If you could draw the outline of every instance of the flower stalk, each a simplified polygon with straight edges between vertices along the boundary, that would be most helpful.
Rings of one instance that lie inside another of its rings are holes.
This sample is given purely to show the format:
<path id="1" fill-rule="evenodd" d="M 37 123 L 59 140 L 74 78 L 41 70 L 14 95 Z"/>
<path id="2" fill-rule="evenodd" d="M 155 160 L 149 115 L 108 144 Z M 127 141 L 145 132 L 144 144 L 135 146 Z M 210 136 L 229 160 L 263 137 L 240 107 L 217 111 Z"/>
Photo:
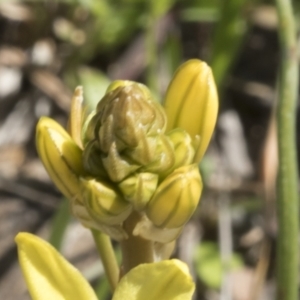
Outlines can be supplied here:
<path id="1" fill-rule="evenodd" d="M 116 288 L 119 281 L 120 275 L 120 273 L 118 263 L 116 259 L 115 253 L 112 245 L 111 240 L 106 234 L 102 233 L 99 231 L 93 229 L 91 230 L 95 243 L 95 244 L 101 259 L 111 290 L 112 294 Z"/>
<path id="2" fill-rule="evenodd" d="M 122 276 L 128 273 L 132 269 L 137 266 L 144 263 L 152 263 L 154 260 L 154 251 L 153 242 L 145 239 L 141 237 L 133 235 L 133 231 L 137 224 L 141 218 L 140 214 L 134 211 L 127 219 L 124 223 L 123 227 L 128 234 L 128 239 L 121 241 L 122 259 L 123 259 L 122 266 L 122 271 L 121 269 Z"/>
<path id="3" fill-rule="evenodd" d="M 299 262 L 299 210 L 297 156 L 296 153 L 296 109 L 298 89 L 299 71 L 299 64 L 297 54 L 297 49 L 296 26 L 291 1 L 287 0 L 277 0 L 277 11 L 279 23 L 279 33 L 281 45 L 281 59 L 279 79 L 279 100 L 277 113 L 279 162 L 278 187 L 278 197 L 277 201 L 278 223 L 277 274 L 277 300 L 298 300 Z"/>

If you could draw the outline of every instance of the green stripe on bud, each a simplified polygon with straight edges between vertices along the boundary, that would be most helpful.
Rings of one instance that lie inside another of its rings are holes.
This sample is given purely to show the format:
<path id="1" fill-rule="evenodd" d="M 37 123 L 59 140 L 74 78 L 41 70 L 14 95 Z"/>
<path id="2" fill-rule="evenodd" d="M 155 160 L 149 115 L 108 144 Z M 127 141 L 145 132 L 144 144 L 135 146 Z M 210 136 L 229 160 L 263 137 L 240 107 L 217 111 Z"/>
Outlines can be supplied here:
<path id="1" fill-rule="evenodd" d="M 160 184 L 146 208 L 146 213 L 148 217 L 153 223 L 156 226 L 162 228 L 178 228 L 184 225 L 190 218 L 194 212 L 198 204 L 202 190 L 202 182 L 198 168 L 196 164 L 184 166 L 177 169 L 172 173 Z"/>
<path id="2" fill-rule="evenodd" d="M 82 151 L 69 135 L 58 123 L 51 119 L 46 117 L 42 117 L 37 124 L 36 135 L 36 145 L 40 158 L 44 165 L 50 177 L 62 194 L 69 199 L 79 196 L 80 192 L 79 183 L 79 177 L 85 174 L 82 163 Z"/>
<path id="3" fill-rule="evenodd" d="M 91 217 L 97 222 L 108 225 L 114 225 L 121 224 L 128 217 L 132 210 L 131 204 L 124 200 L 121 194 L 116 191 L 113 186 L 108 183 L 98 181 L 94 180 L 89 180 L 81 179 L 80 183 L 81 191 L 82 196 L 84 200 L 84 204 Z"/>

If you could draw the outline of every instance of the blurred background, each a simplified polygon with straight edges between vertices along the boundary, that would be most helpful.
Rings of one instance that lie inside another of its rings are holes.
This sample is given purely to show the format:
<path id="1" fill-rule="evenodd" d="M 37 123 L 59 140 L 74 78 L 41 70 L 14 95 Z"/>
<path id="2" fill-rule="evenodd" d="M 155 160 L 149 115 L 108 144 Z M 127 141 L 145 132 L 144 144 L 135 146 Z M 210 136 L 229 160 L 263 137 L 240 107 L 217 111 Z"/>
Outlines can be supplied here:
<path id="1" fill-rule="evenodd" d="M 216 131 L 207 153 L 200 166 L 205 186 L 199 208 L 179 239 L 174 256 L 187 262 L 197 283 L 197 290 L 194 299 L 209 300 L 268 300 L 274 299 L 274 261 L 277 229 L 275 203 L 276 193 L 277 152 L 274 110 L 276 103 L 276 84 L 279 56 L 276 9 L 273 1 L 261 0 L 163 0 L 157 1 L 131 0 L 1 1 L 0 6 L 0 299 L 13 300 L 29 299 L 19 267 L 14 237 L 20 231 L 32 232 L 47 239 L 53 235 L 53 224 L 62 224 L 63 242 L 60 250 L 94 284 L 100 299 L 110 299 L 109 289 L 89 231 L 72 219 L 63 204 L 63 199 L 50 180 L 37 156 L 35 145 L 35 124 L 42 115 L 50 116 L 65 126 L 67 122 L 72 92 L 77 85 L 83 85 L 86 102 L 93 104 L 100 100 L 109 82 L 116 79 L 127 79 L 142 82 L 149 86 L 158 99 L 162 99 L 172 74 L 181 63 L 191 58 L 198 58 L 209 63 L 213 69 L 220 96 L 220 110 Z M 299 1 L 294 1 L 298 24 L 300 9 Z"/>

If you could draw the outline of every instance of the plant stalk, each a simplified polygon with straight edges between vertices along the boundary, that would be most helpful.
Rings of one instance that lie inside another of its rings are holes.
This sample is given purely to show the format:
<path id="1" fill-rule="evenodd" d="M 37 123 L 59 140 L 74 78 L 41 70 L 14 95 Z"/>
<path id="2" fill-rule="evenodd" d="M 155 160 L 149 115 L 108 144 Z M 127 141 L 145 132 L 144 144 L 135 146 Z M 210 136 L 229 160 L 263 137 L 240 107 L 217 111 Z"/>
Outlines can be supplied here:
<path id="1" fill-rule="evenodd" d="M 297 46 L 295 20 L 293 14 L 292 6 L 290 0 L 276 0 L 279 23 L 279 33 L 281 48 L 281 61 L 279 81 L 279 100 L 277 113 L 279 162 L 278 191 L 277 210 L 279 231 L 278 229 L 277 258 L 277 300 L 298 300 L 299 256 L 299 214 L 298 191 L 298 178 L 296 150 L 296 133 L 295 129 L 296 121 L 296 110 L 298 86 L 298 71 Z"/>
<path id="2" fill-rule="evenodd" d="M 132 233 L 136 225 L 139 221 L 141 217 L 137 212 L 133 212 L 129 217 L 124 223 L 123 228 L 127 231 L 129 238 L 121 242 L 122 258 L 123 258 L 122 269 L 122 275 L 124 275 L 128 272 L 133 268 L 141 264 L 146 263 L 150 263 L 154 261 L 154 253 L 153 242 L 142 238 L 138 236 L 133 236 Z"/>
<path id="3" fill-rule="evenodd" d="M 99 231 L 92 229 L 91 230 L 92 234 L 98 251 L 108 280 L 112 293 L 115 289 L 118 283 L 120 275 L 119 267 L 116 258 L 115 254 L 110 238 L 105 234 Z"/>
<path id="4" fill-rule="evenodd" d="M 60 251 L 64 236 L 68 225 L 71 218 L 71 215 L 69 205 L 69 201 L 65 198 L 63 198 L 61 202 L 59 207 L 55 213 L 53 220 L 49 241 L 58 251 Z"/>

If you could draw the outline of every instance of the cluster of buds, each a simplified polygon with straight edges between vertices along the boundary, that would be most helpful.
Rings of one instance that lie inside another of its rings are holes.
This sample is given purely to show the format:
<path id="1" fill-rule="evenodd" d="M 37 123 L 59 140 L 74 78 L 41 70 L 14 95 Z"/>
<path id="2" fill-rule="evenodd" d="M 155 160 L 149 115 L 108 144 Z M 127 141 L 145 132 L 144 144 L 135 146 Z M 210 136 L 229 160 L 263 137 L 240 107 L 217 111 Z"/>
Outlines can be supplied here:
<path id="1" fill-rule="evenodd" d="M 198 165 L 207 147 L 215 125 L 218 106 L 217 94 L 211 70 L 205 63 L 198 60 L 190 60 L 181 66 L 177 71 L 167 91 L 163 107 L 153 97 L 145 85 L 129 81 L 115 81 L 108 88 L 106 93 L 93 112 L 85 113 L 82 87 L 76 89 L 73 97 L 69 123 L 69 133 L 53 120 L 45 117 L 41 118 L 37 126 L 37 148 L 41 159 L 51 178 L 59 189 L 70 201 L 73 214 L 87 227 L 101 230 L 117 240 L 127 239 L 128 233 L 123 227 L 123 223 L 134 212 L 141 216 L 141 220 L 133 230 L 133 235 L 139 235 L 146 239 L 166 243 L 175 239 L 194 212 L 200 199 L 202 184 Z"/>

